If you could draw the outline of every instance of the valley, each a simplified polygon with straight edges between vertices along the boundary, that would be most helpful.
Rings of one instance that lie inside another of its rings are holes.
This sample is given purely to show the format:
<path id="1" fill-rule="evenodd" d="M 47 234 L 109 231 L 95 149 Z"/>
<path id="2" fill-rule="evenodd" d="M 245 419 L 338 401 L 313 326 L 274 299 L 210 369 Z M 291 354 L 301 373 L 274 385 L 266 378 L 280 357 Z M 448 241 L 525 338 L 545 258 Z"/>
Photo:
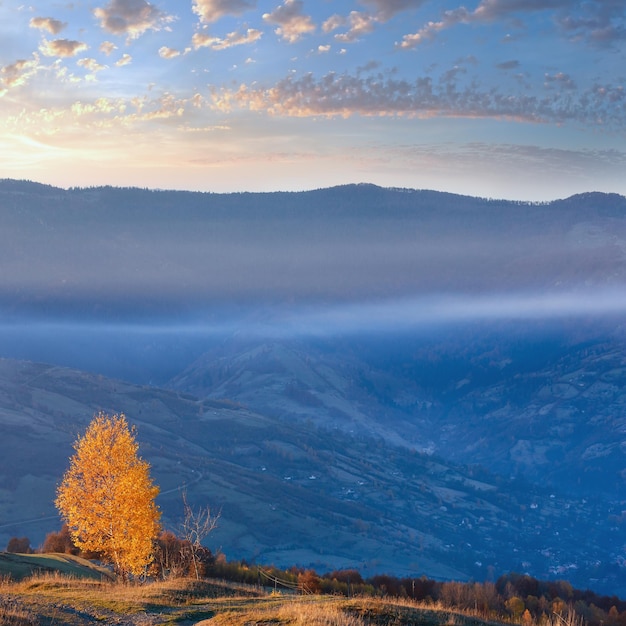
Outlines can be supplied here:
<path id="1" fill-rule="evenodd" d="M 309 369 L 297 368 L 296 354 L 303 358 L 302 346 L 271 345 L 253 349 L 257 362 L 247 355 L 244 368 L 233 354 L 228 376 L 247 376 L 240 395 L 216 385 L 216 397 L 182 391 L 182 381 L 189 383 L 190 370 L 172 381 L 173 390 L 137 385 L 62 367 L 7 360 L 1 361 L 0 380 L 3 441 L 8 443 L 5 468 L 1 476 L 3 521 L 0 542 L 19 532 L 40 543 L 45 533 L 58 527 L 53 506 L 54 489 L 65 468 L 75 436 L 97 411 L 123 411 L 138 429 L 142 455 L 152 464 L 166 526 L 175 529 L 183 512 L 179 489 L 185 485 L 191 502 L 222 510 L 220 528 L 210 537 L 211 549 L 224 551 L 227 556 L 286 567 L 295 564 L 320 570 L 354 568 L 366 575 L 385 572 L 401 576 L 427 575 L 442 579 L 487 580 L 509 571 L 526 572 L 540 578 L 566 578 L 580 587 L 620 590 L 623 518 L 618 492 L 605 488 L 609 475 L 617 486 L 620 476 L 610 473 L 611 465 L 600 466 L 606 477 L 602 488 L 572 491 L 567 481 L 537 480 L 543 462 L 519 464 L 515 477 L 495 472 L 502 457 L 518 454 L 521 437 L 512 429 L 523 427 L 509 419 L 510 438 L 490 438 L 494 464 L 469 460 L 479 438 L 471 413 L 457 425 L 458 461 L 431 436 L 424 417 L 412 425 L 413 437 L 402 436 L 411 425 L 407 409 L 386 421 L 383 402 L 366 402 L 377 395 L 371 384 L 355 376 L 357 360 L 332 368 L 312 349 L 308 356 Z M 613 421 L 604 436 L 600 429 L 605 420 L 595 419 L 594 438 L 614 438 Z M 572 471 L 571 456 L 564 455 L 553 477 Z M 496 384 L 481 391 L 485 398 L 503 390 Z M 581 444 L 563 437 L 558 442 L 565 450 Z M 340 402 L 355 408 L 352 414 L 336 412 Z M 555 395 L 543 400 L 550 405 L 561 400 L 559 386 Z M 408 393 L 402 379 L 396 379 L 397 392 Z M 208 381 L 198 363 L 191 370 Z M 282 384 L 277 368 L 286 373 L 288 384 Z M 208 359 L 219 369 L 223 365 L 217 357 Z M 261 384 L 253 374 L 262 370 Z M 381 380 L 369 368 L 370 379 Z M 590 453 L 585 461 L 598 463 Z M 464 442 L 470 456 L 462 456 Z M 611 362 L 605 353 L 599 362 Z M 269 375 L 275 388 L 266 385 Z"/>
<path id="2" fill-rule="evenodd" d="M 165 527 L 176 530 L 182 516 L 181 489 L 186 489 L 191 503 L 222 511 L 221 523 L 207 547 L 232 559 L 327 570 L 356 567 L 366 577 L 375 573 L 484 581 L 514 571 L 545 579 L 565 579 L 580 588 L 626 595 L 626 420 L 626 336 L 624 332 L 626 260 L 625 198 L 609 194 L 587 194 L 549 203 L 520 203 L 363 185 L 285 194 L 206 194 L 107 188 L 63 190 L 21 181 L 0 181 L 0 546 L 14 536 L 28 536 L 35 547 L 60 524 L 52 501 L 77 437 L 96 412 L 124 413 L 137 428 L 142 456 L 152 465 Z"/>

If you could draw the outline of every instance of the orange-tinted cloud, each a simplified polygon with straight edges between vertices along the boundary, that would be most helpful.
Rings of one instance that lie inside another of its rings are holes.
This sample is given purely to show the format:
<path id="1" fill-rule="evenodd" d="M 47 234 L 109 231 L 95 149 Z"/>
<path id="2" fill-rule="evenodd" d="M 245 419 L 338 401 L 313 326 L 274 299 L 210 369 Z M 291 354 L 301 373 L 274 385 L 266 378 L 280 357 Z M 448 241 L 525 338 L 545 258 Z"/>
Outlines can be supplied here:
<path id="1" fill-rule="evenodd" d="M 256 7 L 256 0 L 193 0 L 193 12 L 198 15 L 201 21 L 207 23 L 215 22 L 225 16 L 230 15 L 240 15 L 245 12 Z"/>
<path id="2" fill-rule="evenodd" d="M 275 33 L 284 40 L 290 43 L 298 41 L 303 35 L 313 33 L 316 28 L 310 16 L 303 14 L 303 4 L 302 0 L 285 0 L 285 2 L 270 13 L 265 13 L 262 18 L 269 23 L 277 25 Z"/>
<path id="3" fill-rule="evenodd" d="M 89 48 L 86 43 L 74 40 L 64 39 L 57 39 L 52 41 L 44 40 L 39 48 L 42 54 L 51 57 L 71 57 Z"/>
<path id="4" fill-rule="evenodd" d="M 30 27 L 42 30 L 47 30 L 50 34 L 55 35 L 59 34 L 68 24 L 60 21 L 50 17 L 35 17 L 30 20 L 29 25 Z"/>
<path id="5" fill-rule="evenodd" d="M 225 38 L 212 37 L 202 33 L 198 33 L 194 34 L 192 41 L 194 48 L 208 47 L 214 50 L 222 50 L 236 46 L 254 43 L 260 39 L 262 35 L 261 31 L 257 29 L 249 29 L 244 33 L 232 32 L 227 34 Z"/>
<path id="6" fill-rule="evenodd" d="M 0 96 L 5 94 L 8 89 L 20 86 L 26 83 L 37 71 L 39 64 L 39 60 L 36 54 L 34 58 L 29 60 L 23 59 L 18 60 L 11 64 L 0 68 Z"/>

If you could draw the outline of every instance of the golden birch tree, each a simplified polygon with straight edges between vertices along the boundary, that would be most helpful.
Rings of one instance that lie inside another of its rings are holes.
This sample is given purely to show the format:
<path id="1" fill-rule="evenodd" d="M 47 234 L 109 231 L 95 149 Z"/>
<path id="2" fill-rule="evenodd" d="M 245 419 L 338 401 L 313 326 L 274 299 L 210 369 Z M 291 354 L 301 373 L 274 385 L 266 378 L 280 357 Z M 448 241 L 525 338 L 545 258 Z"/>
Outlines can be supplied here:
<path id="1" fill-rule="evenodd" d="M 100 413 L 94 417 L 83 436 L 78 438 L 74 445 L 75 453 L 57 491 L 56 505 L 68 525 L 74 544 L 82 550 L 96 552 L 113 565 L 118 573 L 125 577 L 129 574 L 141 574 L 152 559 L 154 541 L 160 530 L 160 511 L 154 501 L 160 489 L 152 483 L 149 473 L 150 465 L 139 457 L 134 428 L 130 429 L 124 414 L 110 416 Z"/>

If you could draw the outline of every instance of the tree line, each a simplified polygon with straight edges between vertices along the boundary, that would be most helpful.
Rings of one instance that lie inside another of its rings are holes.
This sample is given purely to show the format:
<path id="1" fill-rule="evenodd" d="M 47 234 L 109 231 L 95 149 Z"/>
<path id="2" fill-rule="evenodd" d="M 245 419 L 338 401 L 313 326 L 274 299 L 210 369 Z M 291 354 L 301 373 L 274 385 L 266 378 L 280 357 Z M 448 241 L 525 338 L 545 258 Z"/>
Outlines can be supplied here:
<path id="1" fill-rule="evenodd" d="M 299 584 L 302 589 L 314 593 L 353 596 L 387 596 L 470 611 L 485 619 L 500 619 L 504 616 L 520 624 L 553 624 L 552 616 L 574 612 L 590 626 L 626 626 L 626 601 L 616 596 L 600 595 L 590 590 L 577 590 L 568 581 L 542 581 L 530 576 L 514 573 L 503 575 L 494 582 L 441 582 L 426 577 L 412 578 L 401 578 L 383 574 L 365 578 L 355 569 L 340 570 L 319 574 L 315 570 L 293 567 L 285 571 L 274 567 L 264 568 L 241 561 L 229 562 L 220 557 L 211 559 L 207 566 L 206 573 L 209 577 L 256 585 L 261 578 L 257 570 L 262 569 L 273 577 Z"/>

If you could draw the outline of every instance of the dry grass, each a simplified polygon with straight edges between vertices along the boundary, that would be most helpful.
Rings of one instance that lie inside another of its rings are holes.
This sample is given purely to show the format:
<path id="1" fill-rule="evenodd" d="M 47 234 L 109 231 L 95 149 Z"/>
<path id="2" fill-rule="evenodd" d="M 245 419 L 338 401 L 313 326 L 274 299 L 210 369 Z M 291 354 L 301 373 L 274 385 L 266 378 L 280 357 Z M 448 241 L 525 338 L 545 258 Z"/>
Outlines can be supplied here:
<path id="1" fill-rule="evenodd" d="M 174 623 L 191 619 L 197 616 L 196 622 L 213 613 L 210 604 L 228 602 L 235 598 L 240 602 L 250 601 L 251 597 L 263 595 L 241 585 L 235 586 L 217 581 L 174 580 L 139 584 L 127 584 L 87 579 L 76 579 L 57 574 L 43 574 L 19 581 L 0 580 L 0 596 L 11 598 L 11 607 L 7 606 L 4 615 L 0 613 L 0 625 L 50 624 L 56 626 L 60 624 L 76 625 L 117 622 L 122 617 L 125 624 L 157 624 Z M 9 608 L 16 616 L 19 612 L 21 621 L 9 621 Z"/>
<path id="2" fill-rule="evenodd" d="M 0 599 L 0 624 L 3 626 L 35 626 L 37 622 L 34 615 L 29 611 L 21 607 L 19 603 L 13 600 Z"/>
<path id="3" fill-rule="evenodd" d="M 99 606 L 120 612 L 138 612 L 149 607 L 183 605 L 199 599 L 203 601 L 231 596 L 259 595 L 243 585 L 238 586 L 216 581 L 212 582 L 183 579 L 153 582 L 146 584 L 123 583 L 88 579 L 77 579 L 57 574 L 42 574 L 16 582 L 0 581 L 0 591 L 10 592 L 13 596 L 24 598 L 42 597 L 49 600 L 70 601 L 77 604 Z"/>
<path id="4" fill-rule="evenodd" d="M 203 626 L 305 626 L 385 626 L 392 625 L 399 626 L 419 623 L 422 626 L 487 626 L 489 622 L 441 606 L 436 608 L 407 600 L 372 598 L 371 597 L 350 599 L 327 596 L 316 596 L 300 597 L 286 596 L 282 598 L 267 598 L 247 603 L 221 604 L 213 618 L 199 623 Z"/>
<path id="5" fill-rule="evenodd" d="M 279 602 L 259 604 L 246 608 L 239 607 L 221 612 L 211 619 L 199 622 L 197 626 L 267 626 L 271 625 L 296 626 L 365 626 L 366 622 L 362 618 L 347 611 L 345 607 L 345 601 L 326 597 L 313 600 L 283 598 Z"/>
<path id="6" fill-rule="evenodd" d="M 422 626 L 494 626 L 495 622 L 490 622 L 479 616 L 454 610 L 449 607 L 420 604 L 407 600 L 368 597 L 351 599 L 331 596 L 305 596 L 267 594 L 255 588 L 216 581 L 201 581 L 182 579 L 148 583 L 143 585 L 106 582 L 87 579 L 73 579 L 60 575 L 42 575 L 16 582 L 0 581 L 0 616 L 0 626 L 58 626 L 62 624 L 73 626 L 114 623 L 138 626 L 186 625 L 225 626 L 404 626 L 418 623 Z M 579 620 L 560 618 L 547 626 L 584 626 Z"/>
<path id="7" fill-rule="evenodd" d="M 562 614 L 560 613 L 553 613 L 549 619 L 545 626 L 585 626 L 585 622 L 582 616 L 577 615 L 573 609 L 569 608 Z"/>

